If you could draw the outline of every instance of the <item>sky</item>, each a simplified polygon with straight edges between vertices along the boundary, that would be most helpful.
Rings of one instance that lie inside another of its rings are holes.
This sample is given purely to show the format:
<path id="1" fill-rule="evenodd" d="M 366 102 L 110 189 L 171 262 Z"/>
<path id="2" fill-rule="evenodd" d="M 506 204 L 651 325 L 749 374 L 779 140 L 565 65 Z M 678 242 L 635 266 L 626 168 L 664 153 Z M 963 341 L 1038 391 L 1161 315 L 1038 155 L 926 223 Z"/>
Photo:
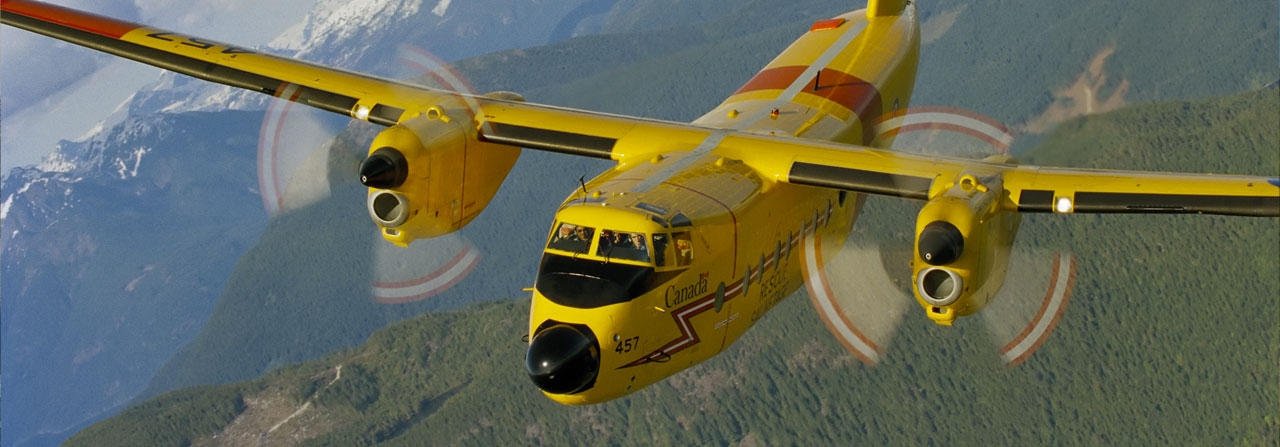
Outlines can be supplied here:
<path id="1" fill-rule="evenodd" d="M 0 27 L 0 134 L 0 169 L 6 172 L 13 167 L 36 164 L 61 139 L 79 139 L 101 125 L 100 121 L 119 107 L 135 92 L 159 79 L 161 70 L 98 53 L 10 27 Z M 167 0 L 51 0 L 47 2 L 121 19 L 248 47 L 263 45 L 303 19 L 317 0 L 211 0 L 198 2 Z"/>

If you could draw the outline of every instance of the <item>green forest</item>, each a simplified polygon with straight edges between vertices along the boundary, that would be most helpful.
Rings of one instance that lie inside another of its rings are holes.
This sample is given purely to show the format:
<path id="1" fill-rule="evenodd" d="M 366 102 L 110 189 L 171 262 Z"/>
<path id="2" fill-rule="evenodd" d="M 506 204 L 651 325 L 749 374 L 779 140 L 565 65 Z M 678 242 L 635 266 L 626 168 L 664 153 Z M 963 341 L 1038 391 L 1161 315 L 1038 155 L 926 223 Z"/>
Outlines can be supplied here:
<path id="1" fill-rule="evenodd" d="M 1002 370 L 980 321 L 960 321 L 954 329 L 935 327 L 917 310 L 910 313 L 878 368 L 863 367 L 827 334 L 803 292 L 786 301 L 724 354 L 616 402 L 581 408 L 560 407 L 541 396 L 522 372 L 527 296 L 537 256 L 557 201 L 608 164 L 527 150 L 493 205 L 463 232 L 487 255 L 470 280 L 425 302 L 388 307 L 368 300 L 373 234 L 364 209 L 364 191 L 347 179 L 331 179 L 336 188 L 330 200 L 276 218 L 237 265 L 203 331 L 158 373 L 146 394 L 155 397 L 79 433 L 68 445 L 198 445 L 292 439 L 314 445 L 421 444 L 963 444 L 1106 444 L 1277 445 L 1280 379 L 1280 221 L 1210 216 L 1035 215 L 1024 218 L 1019 245 L 1071 249 L 1079 261 L 1074 296 L 1053 337 L 1024 365 Z M 1046 134 L 1024 132 L 1014 146 L 1020 161 L 1045 165 L 1275 175 L 1280 169 L 1280 91 L 1258 88 L 1277 78 L 1277 4 L 1239 1 L 1227 7 L 1205 3 L 942 1 L 920 4 L 926 35 L 913 105 L 949 105 L 986 114 L 1020 127 L 1047 108 L 1071 102 L 1052 93 L 1071 84 L 1099 53 L 1113 50 L 1094 82 L 1099 99 L 1119 95 L 1130 107 L 1064 122 Z M 602 34 L 473 58 L 455 64 L 478 91 L 516 90 L 532 101 L 687 122 L 715 105 L 806 30 L 811 20 L 850 10 L 844 1 L 622 0 Z M 855 229 L 859 236 L 885 240 L 896 251 L 909 249 L 917 203 L 871 198 Z M 355 125 L 342 135 L 330 163 L 354 167 L 376 127 Z M 510 231 L 511 221 L 535 222 Z"/>
<path id="2" fill-rule="evenodd" d="M 802 292 L 788 299 L 721 355 L 626 397 L 600 405 L 565 408 L 541 396 L 522 370 L 528 302 L 510 299 L 415 317 L 375 332 L 365 344 L 300 364 L 281 367 L 256 380 L 171 392 L 131 408 L 76 435 L 66 445 L 206 445 L 239 440 L 300 441 L 305 445 L 496 445 L 517 444 L 702 445 L 851 445 L 1275 445 L 1280 442 L 1280 293 L 1280 219 L 1209 216 L 1032 215 L 1023 222 L 1018 244 L 1072 249 L 1079 262 L 1073 297 L 1053 336 L 1024 365 L 1003 369 L 979 320 L 960 320 L 952 329 L 935 326 L 914 308 L 877 368 L 864 367 L 828 334 Z M 1280 90 L 1271 88 L 1209 99 L 1140 105 L 1065 122 L 1020 157 L 1027 162 L 1072 166 L 1274 175 L 1280 164 Z M 857 225 L 858 234 L 895 241 L 919 204 L 872 197 Z"/>
<path id="3" fill-rule="evenodd" d="M 469 280 L 427 301 L 395 306 L 380 305 L 366 298 L 373 264 L 371 230 L 364 208 L 364 190 L 348 178 L 330 178 L 334 191 L 330 199 L 272 220 L 259 242 L 242 256 L 201 333 L 160 369 L 144 394 L 148 397 L 183 387 L 248 380 L 285 365 L 361 344 L 375 330 L 421 313 L 453 309 L 476 301 L 515 297 L 531 283 L 540 249 L 557 201 L 576 187 L 579 175 L 589 177 L 609 167 L 605 162 L 526 150 L 491 207 L 461 232 L 486 255 Z M 1229 20 L 1261 16 L 1259 26 L 1216 27 L 1198 39 L 1154 37 L 1212 26 L 1194 14 L 1215 14 L 1203 2 L 1175 1 L 1154 15 L 1137 2 L 1086 1 L 1078 3 L 1079 9 L 1115 15 L 1106 21 L 1083 13 L 1062 14 L 1068 6 L 1050 2 L 925 2 L 919 6 L 924 30 L 936 38 L 923 45 L 914 105 L 946 105 L 989 115 L 1017 126 L 1051 104 L 1069 102 L 1050 94 L 1078 74 L 1100 50 L 1114 47 L 1097 94 L 1110 95 L 1122 80 L 1130 82 L 1128 100 L 1137 102 L 1204 97 L 1254 89 L 1276 76 L 1278 42 L 1259 37 L 1276 34 L 1276 4 L 1244 1 L 1221 13 Z M 631 115 L 688 121 L 715 106 L 800 35 L 816 17 L 829 17 L 850 10 L 849 2 L 825 0 L 735 2 L 731 1 L 625 0 L 610 14 L 603 34 L 580 37 L 545 46 L 494 53 L 458 62 L 456 67 L 479 92 L 502 90 L 521 92 L 530 101 Z M 1131 156 L 1109 158 L 1075 154 L 1083 150 L 1106 151 L 1095 141 L 1072 141 L 1069 146 L 1023 155 L 1045 136 L 1026 132 L 1014 143 L 1018 156 L 1032 163 L 1132 167 Z M 377 126 L 356 124 L 341 136 L 329 163 L 353 172 Z M 1273 175 L 1266 163 L 1239 160 L 1234 147 L 1257 142 L 1241 136 L 1215 135 L 1232 154 L 1212 157 L 1212 163 L 1234 163 L 1251 173 Z M 1176 152 L 1186 159 L 1157 167 L 1170 170 L 1229 172 L 1192 157 L 1216 147 L 1206 143 Z M 1183 60 L 1201 65 L 1170 76 L 1170 67 L 1185 67 Z M 1170 129 L 1170 134 L 1198 138 L 1193 130 Z M 1118 129 L 1139 129 L 1146 124 L 1128 122 Z M 893 226 L 914 219 L 907 211 Z M 1066 124 L 1078 128 L 1094 121 L 1084 120 Z M 1154 63 L 1162 57 L 1179 63 Z M 1053 17 L 1053 26 L 1039 27 Z M 570 173 L 550 177 L 545 172 Z M 514 221 L 533 223 L 512 227 Z"/>

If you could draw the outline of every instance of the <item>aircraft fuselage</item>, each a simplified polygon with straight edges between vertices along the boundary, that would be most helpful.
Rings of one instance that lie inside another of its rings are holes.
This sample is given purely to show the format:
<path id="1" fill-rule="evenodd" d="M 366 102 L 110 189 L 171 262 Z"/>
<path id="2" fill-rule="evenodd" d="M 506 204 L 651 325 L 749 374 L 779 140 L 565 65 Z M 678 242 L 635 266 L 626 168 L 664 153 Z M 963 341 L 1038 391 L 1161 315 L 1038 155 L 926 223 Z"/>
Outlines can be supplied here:
<path id="1" fill-rule="evenodd" d="M 856 218 L 865 196 L 828 189 L 777 182 L 718 146 L 724 133 L 713 133 L 698 146 L 644 163 L 621 164 L 599 175 L 567 198 L 557 213 L 536 281 L 530 318 L 529 374 L 551 399 L 567 404 L 597 403 L 623 396 L 720 353 L 777 304 L 803 286 L 801 247 L 804 237 L 817 233 L 829 245 L 840 246 Z M 913 88 L 919 50 L 918 26 L 912 5 L 900 16 L 869 18 L 863 10 L 819 22 L 723 103 L 693 123 L 707 127 L 883 147 L 891 144 L 893 135 L 876 125 L 892 114 L 906 109 Z"/>

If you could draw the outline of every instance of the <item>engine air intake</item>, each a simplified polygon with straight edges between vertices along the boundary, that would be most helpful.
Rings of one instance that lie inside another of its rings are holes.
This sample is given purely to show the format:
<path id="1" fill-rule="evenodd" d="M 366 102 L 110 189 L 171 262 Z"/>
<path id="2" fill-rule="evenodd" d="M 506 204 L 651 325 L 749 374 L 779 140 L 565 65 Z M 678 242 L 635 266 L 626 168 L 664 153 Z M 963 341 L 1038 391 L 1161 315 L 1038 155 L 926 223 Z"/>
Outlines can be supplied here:
<path id="1" fill-rule="evenodd" d="M 371 216 L 376 223 L 387 228 L 394 228 L 403 225 L 408 218 L 410 213 L 408 199 L 401 194 L 383 190 L 374 192 L 368 196 L 367 207 Z"/>
<path id="2" fill-rule="evenodd" d="M 930 304 L 937 306 L 944 306 L 954 303 L 959 297 L 963 289 L 963 280 L 957 273 L 941 268 L 929 268 L 920 273 L 916 282 L 916 286 L 921 297 Z"/>

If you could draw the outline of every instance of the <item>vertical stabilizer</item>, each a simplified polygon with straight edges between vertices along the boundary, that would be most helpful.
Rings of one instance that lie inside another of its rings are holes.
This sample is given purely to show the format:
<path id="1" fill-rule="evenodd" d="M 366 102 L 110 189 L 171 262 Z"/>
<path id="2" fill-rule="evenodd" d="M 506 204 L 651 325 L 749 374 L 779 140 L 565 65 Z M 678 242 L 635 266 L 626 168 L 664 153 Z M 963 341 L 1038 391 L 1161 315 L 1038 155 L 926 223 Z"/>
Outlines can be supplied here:
<path id="1" fill-rule="evenodd" d="M 872 19 L 877 17 L 896 16 L 901 14 L 905 8 L 908 0 L 868 0 L 867 15 L 868 19 Z"/>

